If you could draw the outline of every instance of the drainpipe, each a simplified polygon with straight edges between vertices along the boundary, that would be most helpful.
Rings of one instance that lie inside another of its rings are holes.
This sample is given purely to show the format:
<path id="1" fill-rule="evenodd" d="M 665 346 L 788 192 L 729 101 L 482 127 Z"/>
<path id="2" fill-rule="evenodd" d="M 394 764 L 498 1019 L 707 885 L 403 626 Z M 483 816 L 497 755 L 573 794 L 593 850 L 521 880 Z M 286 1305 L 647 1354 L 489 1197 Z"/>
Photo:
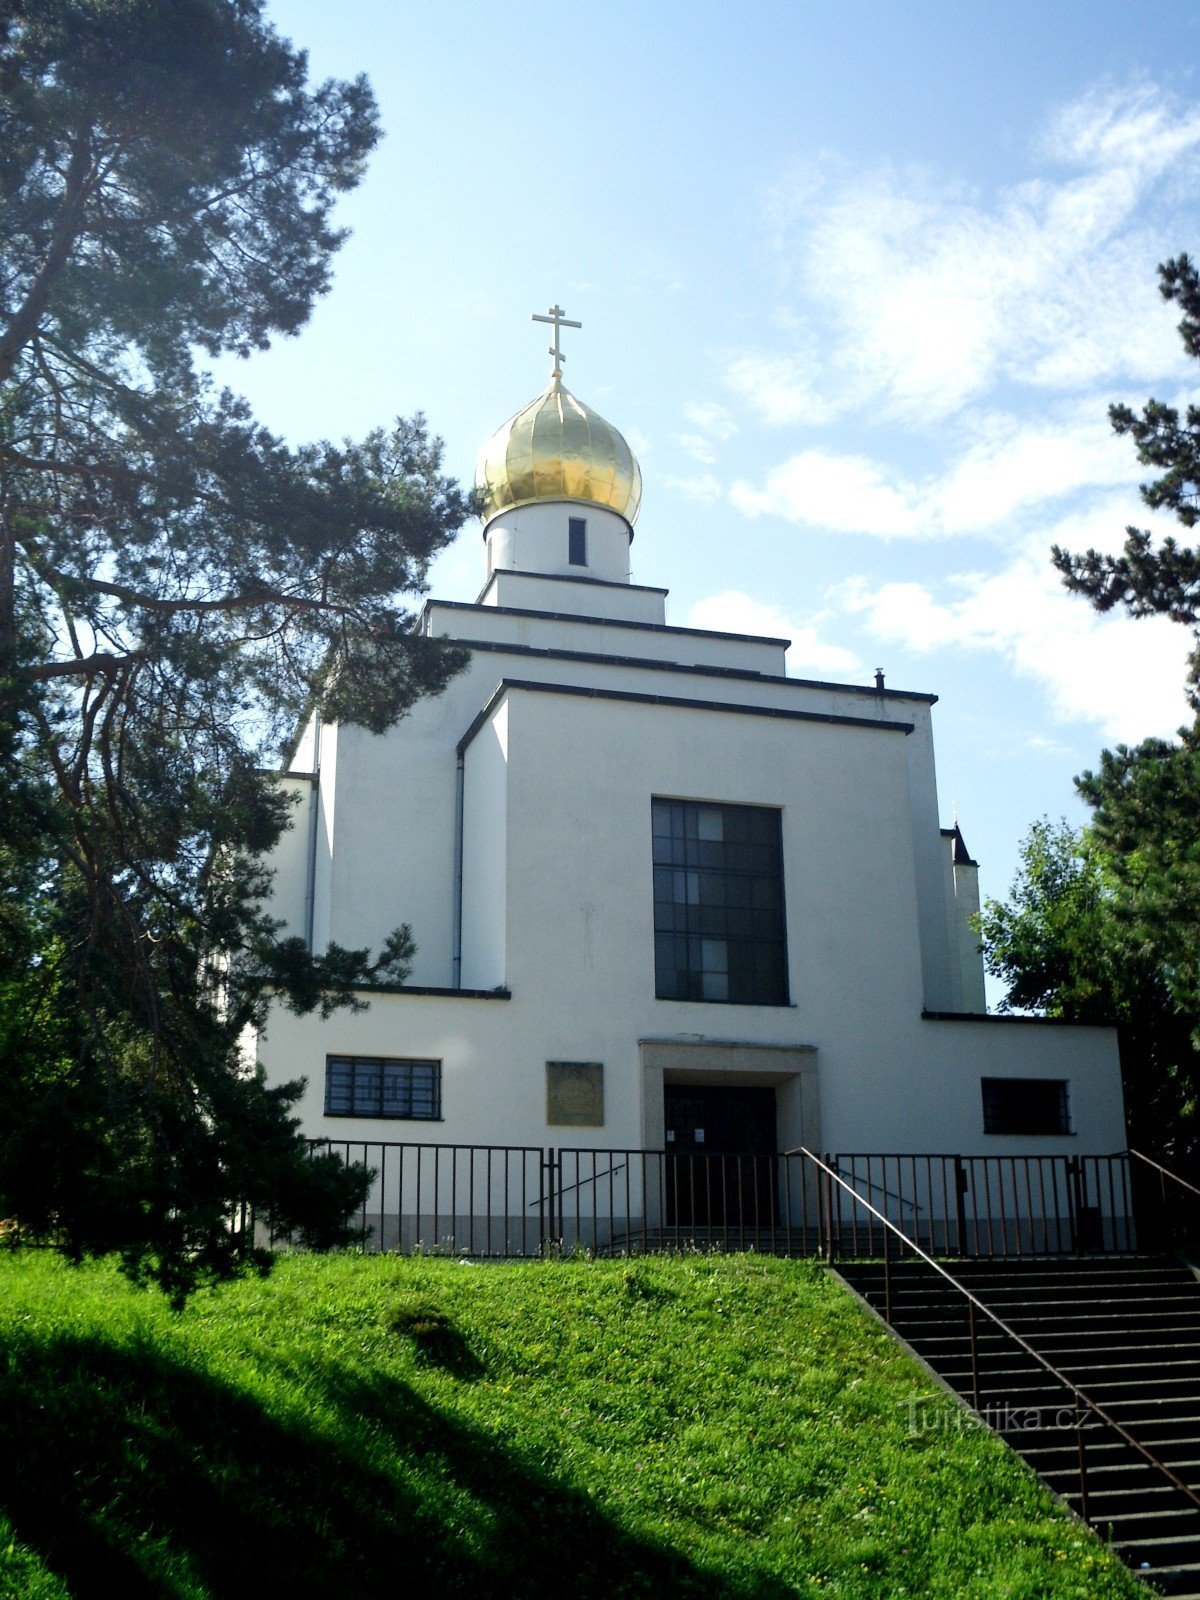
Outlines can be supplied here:
<path id="1" fill-rule="evenodd" d="M 463 881 L 465 752 L 460 752 L 457 757 L 455 787 L 455 819 L 452 960 L 452 988 L 461 989 L 462 950 L 462 903 Z"/>
<path id="2" fill-rule="evenodd" d="M 305 938 L 308 952 L 313 955 L 315 914 L 316 869 L 319 833 L 321 722 L 318 715 L 315 725 L 314 739 L 313 776 L 311 782 L 305 916 Z"/>

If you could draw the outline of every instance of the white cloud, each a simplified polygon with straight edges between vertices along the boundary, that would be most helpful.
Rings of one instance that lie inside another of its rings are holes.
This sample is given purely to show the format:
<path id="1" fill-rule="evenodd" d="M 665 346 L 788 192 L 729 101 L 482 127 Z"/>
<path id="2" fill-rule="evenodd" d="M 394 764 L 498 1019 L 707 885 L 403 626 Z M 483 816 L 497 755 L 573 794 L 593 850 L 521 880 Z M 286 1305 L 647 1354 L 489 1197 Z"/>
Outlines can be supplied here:
<path id="1" fill-rule="evenodd" d="M 818 629 L 825 617 L 818 615 L 803 621 L 790 618 L 779 608 L 756 600 L 743 592 L 730 590 L 702 599 L 691 606 L 687 626 L 791 640 L 786 660 L 789 673 L 798 676 L 809 674 L 842 678 L 862 672 L 861 664 L 852 651 L 821 638 Z"/>
<path id="2" fill-rule="evenodd" d="M 724 442 L 738 432 L 738 424 L 727 409 L 718 403 L 712 402 L 702 404 L 693 402 L 684 405 L 683 413 L 686 420 L 705 434 L 720 442 Z"/>
<path id="3" fill-rule="evenodd" d="M 729 492 L 734 505 L 747 516 L 771 514 L 837 531 L 874 533 L 882 537 L 919 535 L 922 531 L 916 501 L 916 492 L 908 485 L 891 486 L 886 482 L 881 468 L 867 458 L 814 449 L 798 453 L 770 473 L 761 491 L 739 480 Z"/>
<path id="4" fill-rule="evenodd" d="M 694 431 L 675 433 L 675 440 L 688 455 L 705 465 L 712 465 L 717 460 L 717 446 L 726 442 L 739 431 L 737 423 L 725 407 L 715 402 L 702 403 L 690 402 L 683 405 L 683 415 Z"/>
<path id="5" fill-rule="evenodd" d="M 1083 489 L 1126 486 L 1133 492 L 1141 474 L 1132 447 L 1113 433 L 1099 398 L 1060 422 L 1050 417 L 1020 424 L 1010 417 L 989 417 L 976 422 L 976 431 L 983 436 L 959 458 L 929 492 L 931 518 L 944 532 L 954 533 L 1001 527 L 1017 514 Z M 1127 505 L 1135 503 L 1131 492 Z"/>
<path id="6" fill-rule="evenodd" d="M 726 377 L 731 387 L 760 418 L 773 425 L 819 425 L 832 419 L 843 406 L 830 395 L 819 393 L 813 380 L 821 368 L 815 357 L 809 361 L 787 356 L 748 356 L 734 359 L 727 368 Z"/>
<path id="7" fill-rule="evenodd" d="M 1039 143 L 1040 174 L 988 197 L 949 188 L 926 173 L 891 168 L 859 174 L 828 164 L 823 172 L 808 168 L 772 195 L 771 204 L 802 330 L 796 351 L 759 356 L 743 352 L 729 361 L 728 381 L 757 414 L 775 423 L 815 423 L 860 406 L 927 427 L 953 415 L 1000 383 L 1060 391 L 1127 380 L 1142 382 L 1183 369 L 1172 315 L 1157 297 L 1154 264 L 1180 243 L 1157 224 L 1152 205 L 1165 180 L 1192 186 L 1200 142 L 1200 107 L 1181 104 L 1151 85 L 1088 95 L 1067 107 Z"/>
<path id="8" fill-rule="evenodd" d="M 1142 515 L 1136 492 L 1141 470 L 1127 441 L 1116 438 L 1108 423 L 1100 397 L 1056 415 L 1025 422 L 1002 412 L 975 417 L 970 428 L 975 441 L 918 484 L 890 475 L 885 466 L 866 457 L 816 449 L 799 452 L 768 473 L 762 489 L 739 479 L 729 492 L 733 505 L 749 517 L 768 514 L 833 531 L 928 539 L 965 534 L 1001 535 L 1008 543 L 1032 519 L 1045 520 L 1047 506 L 1084 491 L 1091 496 L 1123 486 L 1125 497 L 1107 508 L 1121 528 L 1130 517 Z"/>
<path id="9" fill-rule="evenodd" d="M 702 463 L 708 465 L 716 462 L 717 452 L 708 439 L 701 435 L 695 434 L 676 434 L 675 438 L 677 442 L 686 453 Z"/>
<path id="10" fill-rule="evenodd" d="M 1106 738 L 1131 742 L 1156 734 L 1169 735 L 1188 717 L 1183 688 L 1190 633 L 1165 619 L 1138 619 L 1095 613 L 1083 599 L 1068 595 L 1046 560 L 1022 554 L 998 574 L 965 576 L 950 580 L 942 594 L 919 582 L 891 582 L 873 588 L 861 579 L 848 582 L 840 594 L 845 610 L 858 615 L 870 636 L 923 654 L 941 648 L 990 652 L 1002 657 L 1020 675 L 1043 685 L 1057 720 L 1097 724 Z"/>
<path id="11" fill-rule="evenodd" d="M 724 491 L 721 481 L 709 472 L 694 477 L 686 478 L 675 476 L 666 476 L 661 479 L 662 487 L 686 498 L 710 504 L 722 498 Z"/>

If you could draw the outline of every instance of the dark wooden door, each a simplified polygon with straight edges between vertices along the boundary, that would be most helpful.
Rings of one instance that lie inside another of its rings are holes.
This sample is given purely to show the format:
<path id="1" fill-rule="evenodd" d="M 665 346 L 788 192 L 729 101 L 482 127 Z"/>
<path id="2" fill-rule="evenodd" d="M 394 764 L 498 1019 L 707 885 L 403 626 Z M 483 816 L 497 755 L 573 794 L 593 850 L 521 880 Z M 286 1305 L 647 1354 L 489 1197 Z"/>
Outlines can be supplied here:
<path id="1" fill-rule="evenodd" d="M 774 1088 L 668 1084 L 663 1088 L 667 1153 L 665 1165 L 667 1223 L 673 1225 L 750 1229 L 772 1226 L 776 1215 L 776 1106 Z"/>

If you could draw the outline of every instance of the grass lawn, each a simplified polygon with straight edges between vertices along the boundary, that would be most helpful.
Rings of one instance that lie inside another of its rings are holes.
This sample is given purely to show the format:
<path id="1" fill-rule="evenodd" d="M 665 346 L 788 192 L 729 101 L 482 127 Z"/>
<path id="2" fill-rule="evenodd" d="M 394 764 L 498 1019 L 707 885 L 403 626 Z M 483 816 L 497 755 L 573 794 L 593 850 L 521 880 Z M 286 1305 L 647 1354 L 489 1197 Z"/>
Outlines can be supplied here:
<path id="1" fill-rule="evenodd" d="M 0 1596 L 383 1596 L 724 1597 L 991 1597 L 1146 1597 L 1146 1591 L 982 1428 L 947 1426 L 954 1408 L 836 1283 L 811 1264 L 744 1258 L 470 1265 L 448 1260 L 343 1257 L 282 1259 L 271 1277 L 203 1292 L 178 1316 L 154 1293 L 130 1289 L 108 1265 L 71 1269 L 45 1253 L 0 1256 Z M 942 1425 L 923 1432 L 910 1427 L 911 1402 Z"/>

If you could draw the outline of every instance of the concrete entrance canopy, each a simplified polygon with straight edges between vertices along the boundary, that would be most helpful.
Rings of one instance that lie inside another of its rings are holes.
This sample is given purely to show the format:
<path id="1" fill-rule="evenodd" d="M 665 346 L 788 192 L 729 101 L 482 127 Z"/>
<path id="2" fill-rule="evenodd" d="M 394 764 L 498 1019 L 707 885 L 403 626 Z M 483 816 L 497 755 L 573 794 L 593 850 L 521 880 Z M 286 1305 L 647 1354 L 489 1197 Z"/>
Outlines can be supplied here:
<path id="1" fill-rule="evenodd" d="M 763 1045 L 733 1041 L 641 1039 L 639 1045 L 643 1084 L 643 1143 L 647 1149 L 662 1149 L 665 1145 L 663 1084 L 688 1083 L 735 1087 L 756 1085 L 776 1088 L 778 1140 L 782 1151 L 803 1145 L 820 1152 L 820 1124 L 817 1053 L 815 1045 Z"/>

